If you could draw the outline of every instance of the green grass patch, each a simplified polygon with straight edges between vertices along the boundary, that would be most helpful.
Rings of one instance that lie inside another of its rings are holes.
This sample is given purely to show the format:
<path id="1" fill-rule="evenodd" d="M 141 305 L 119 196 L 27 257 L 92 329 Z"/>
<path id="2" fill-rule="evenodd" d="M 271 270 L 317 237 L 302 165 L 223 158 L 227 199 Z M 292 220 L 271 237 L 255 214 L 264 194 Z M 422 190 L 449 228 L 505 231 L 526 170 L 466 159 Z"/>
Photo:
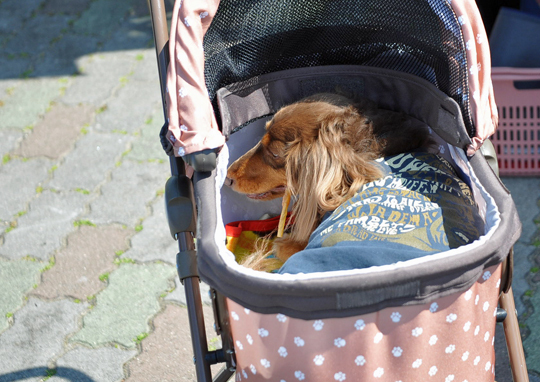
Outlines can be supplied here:
<path id="1" fill-rule="evenodd" d="M 21 217 L 25 215 L 27 212 L 28 211 L 19 211 L 16 215 L 17 217 Z"/>
<path id="2" fill-rule="evenodd" d="M 5 154 L 2 159 L 2 163 L 5 164 L 9 162 L 12 158 L 9 154 Z"/>
<path id="3" fill-rule="evenodd" d="M 57 374 L 57 370 L 55 369 L 47 369 L 44 377 L 43 380 L 44 381 L 49 379 Z"/>
<path id="4" fill-rule="evenodd" d="M 47 172 L 52 173 L 58 169 L 58 165 L 53 165 L 49 170 L 49 171 Z"/>
<path id="5" fill-rule="evenodd" d="M 95 227 L 96 225 L 90 221 L 88 220 L 78 220 L 73 223 L 73 224 L 75 227 L 86 226 L 90 226 Z"/>
<path id="6" fill-rule="evenodd" d="M 143 230 L 143 226 L 142 225 L 139 225 L 135 226 L 135 231 L 138 232 L 142 231 Z"/>
<path id="7" fill-rule="evenodd" d="M 144 55 L 142 54 L 137 54 L 135 58 L 137 61 L 140 61 L 144 59 Z"/>
<path id="8" fill-rule="evenodd" d="M 109 272 L 105 273 L 99 276 L 99 280 L 103 282 L 104 282 L 108 281 L 109 277 L 109 273 L 107 273 Z"/>
<path id="9" fill-rule="evenodd" d="M 25 79 L 29 78 L 32 74 L 33 73 L 33 69 L 27 69 L 27 70 L 21 73 L 20 78 Z"/>
<path id="10" fill-rule="evenodd" d="M 5 314 L 5 317 L 8 318 L 8 319 L 13 317 L 13 313 L 11 312 L 9 312 Z"/>
<path id="11" fill-rule="evenodd" d="M 90 193 L 90 191 L 85 189 L 80 188 L 76 188 L 75 191 L 84 195 L 89 195 Z"/>
<path id="12" fill-rule="evenodd" d="M 118 257 L 113 260 L 113 262 L 116 266 L 117 265 L 129 263 L 130 264 L 134 264 L 136 263 L 135 260 L 134 260 L 130 258 L 120 258 Z"/>
<path id="13" fill-rule="evenodd" d="M 150 125 L 152 123 L 153 119 L 152 117 L 148 117 L 150 118 L 146 119 L 145 124 Z"/>
<path id="14" fill-rule="evenodd" d="M 113 131 L 112 129 L 112 133 L 123 134 L 121 135 L 126 135 L 129 133 L 125 130 L 114 129 Z"/>
<path id="15" fill-rule="evenodd" d="M 532 290 L 529 290 L 525 291 L 524 295 L 528 297 L 532 297 L 533 296 L 533 292 Z"/>
<path id="16" fill-rule="evenodd" d="M 537 273 L 540 269 L 539 267 L 532 267 L 530 270 L 531 273 Z"/>
<path id="17" fill-rule="evenodd" d="M 37 194 L 41 194 L 43 191 L 44 190 L 42 186 L 38 186 L 37 188 L 36 186 L 36 192 Z"/>
<path id="18" fill-rule="evenodd" d="M 134 342 L 136 342 L 138 344 L 147 337 L 148 337 L 149 334 L 147 333 L 142 333 L 138 335 L 134 340 Z"/>
<path id="19" fill-rule="evenodd" d="M 49 262 L 45 267 L 41 269 L 41 272 L 44 272 L 50 270 L 55 264 L 55 259 L 54 257 L 50 257 Z"/>
<path id="20" fill-rule="evenodd" d="M 98 114 L 101 114 L 102 113 L 108 109 L 108 106 L 106 105 L 104 105 L 102 106 L 96 110 L 97 115 Z"/>

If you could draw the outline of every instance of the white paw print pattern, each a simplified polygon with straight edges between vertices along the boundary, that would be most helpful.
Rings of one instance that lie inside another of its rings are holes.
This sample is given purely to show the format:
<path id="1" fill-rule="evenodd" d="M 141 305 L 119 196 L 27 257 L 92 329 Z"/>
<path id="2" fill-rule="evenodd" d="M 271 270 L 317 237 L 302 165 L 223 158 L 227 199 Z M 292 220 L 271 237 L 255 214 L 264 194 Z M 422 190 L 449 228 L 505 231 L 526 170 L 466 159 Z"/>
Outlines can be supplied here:
<path id="1" fill-rule="evenodd" d="M 365 365 L 366 361 L 365 357 L 361 355 L 360 355 L 355 358 L 355 363 L 357 366 L 361 366 Z"/>
<path id="2" fill-rule="evenodd" d="M 245 379 L 249 378 L 248 377 L 248 375 L 245 370 L 242 370 L 242 374 Z"/>
<path id="3" fill-rule="evenodd" d="M 449 314 L 446 318 L 446 320 L 449 324 L 450 323 L 454 322 L 457 318 L 457 315 L 454 313 Z"/>
<path id="4" fill-rule="evenodd" d="M 245 308 L 244 307 L 244 311 L 246 315 L 249 315 L 251 311 L 249 310 L 251 309 Z"/>
<path id="5" fill-rule="evenodd" d="M 294 374 L 296 379 L 300 380 L 300 381 L 305 379 L 305 374 L 303 372 L 299 371 L 295 371 L 295 373 Z"/>
<path id="6" fill-rule="evenodd" d="M 484 336 L 484 341 L 487 342 L 489 340 L 490 336 L 490 335 L 489 331 L 487 331 Z"/>
<path id="7" fill-rule="evenodd" d="M 248 334 L 247 336 L 246 334 L 246 338 L 249 344 L 251 345 L 253 344 L 253 340 L 252 336 Z"/>
<path id="8" fill-rule="evenodd" d="M 471 354 L 467 351 L 465 352 L 464 352 L 462 356 L 462 360 L 465 361 L 469 358 L 469 354 Z"/>
<path id="9" fill-rule="evenodd" d="M 471 322 L 469 321 L 465 323 L 463 329 L 466 333 L 470 328 L 471 326 Z"/>
<path id="10" fill-rule="evenodd" d="M 472 290 L 468 290 L 465 294 L 464 296 L 465 300 L 468 300 L 466 301 L 470 300 L 471 296 L 472 298 L 472 292 L 473 294 Z"/>
<path id="11" fill-rule="evenodd" d="M 364 320 L 360 319 L 356 321 L 354 326 L 356 330 L 363 330 L 365 327 L 366 326 Z"/>
<path id="12" fill-rule="evenodd" d="M 186 95 L 187 97 L 187 91 L 183 87 L 179 89 L 178 92 L 179 97 L 184 98 Z"/>
<path id="13" fill-rule="evenodd" d="M 434 302 L 430 305 L 430 309 L 429 309 L 431 313 L 435 313 L 438 309 L 438 304 L 435 302 Z"/>
<path id="14" fill-rule="evenodd" d="M 453 353 L 455 349 L 455 345 L 453 344 L 452 344 L 447 347 L 446 346 L 445 353 L 449 354 Z"/>
<path id="15" fill-rule="evenodd" d="M 472 46 L 473 48 L 474 41 L 471 39 L 467 41 L 466 44 L 466 48 L 467 50 L 471 50 Z"/>
<path id="16" fill-rule="evenodd" d="M 261 361 L 260 362 L 263 367 L 268 368 L 270 367 L 270 362 L 266 359 L 261 359 Z"/>
<path id="17" fill-rule="evenodd" d="M 185 149 L 182 147 L 178 147 L 178 150 L 177 151 L 179 156 L 183 157 L 185 154 Z"/>
<path id="18" fill-rule="evenodd" d="M 418 359 L 416 360 L 412 363 L 412 367 L 414 368 L 418 368 L 420 367 L 422 363 L 422 359 Z"/>
<path id="19" fill-rule="evenodd" d="M 498 289 L 500 287 L 501 279 L 498 279 L 497 283 L 496 284 L 496 288 Z"/>
<path id="20" fill-rule="evenodd" d="M 392 352 L 393 356 L 397 358 L 398 357 L 400 357 L 403 353 L 403 349 L 400 347 L 394 347 L 392 350 Z"/>
<path id="21" fill-rule="evenodd" d="M 241 342 L 238 340 L 236 341 L 236 345 L 239 350 L 243 350 L 243 346 Z"/>
<path id="22" fill-rule="evenodd" d="M 287 317 L 286 316 L 282 314 L 278 314 L 276 317 L 279 322 L 284 323 L 287 319 Z"/>
<path id="23" fill-rule="evenodd" d="M 374 343 L 377 344 L 383 339 L 383 333 L 379 332 L 375 335 L 374 339 Z"/>
<path id="24" fill-rule="evenodd" d="M 488 361 L 485 366 L 485 371 L 489 371 L 491 367 L 491 362 Z"/>
<path id="25" fill-rule="evenodd" d="M 376 378 L 380 378 L 382 377 L 384 373 L 384 369 L 380 367 L 378 368 L 374 371 L 373 376 Z"/>
<path id="26" fill-rule="evenodd" d="M 413 329 L 411 334 L 415 337 L 419 337 L 423 332 L 423 329 L 421 327 L 417 327 Z"/>
<path id="27" fill-rule="evenodd" d="M 476 295 L 475 300 L 475 305 L 478 305 L 479 300 L 480 296 L 478 295 Z"/>
<path id="28" fill-rule="evenodd" d="M 299 347 L 301 347 L 305 345 L 305 341 L 300 337 L 295 337 L 294 339 L 294 343 Z"/>
<path id="29" fill-rule="evenodd" d="M 450 382 L 454 381 L 455 377 L 454 375 L 449 375 L 445 378 L 445 382 Z"/>
<path id="30" fill-rule="evenodd" d="M 325 359 L 323 355 L 316 355 L 313 361 L 315 364 L 315 365 L 319 366 L 323 365 Z"/>
<path id="31" fill-rule="evenodd" d="M 200 18 L 203 19 L 205 18 L 210 14 L 206 11 L 202 12 L 199 15 Z"/>
<path id="32" fill-rule="evenodd" d="M 458 17 L 458 21 L 462 26 L 466 24 L 467 24 L 467 20 L 466 16 L 462 15 Z"/>
<path id="33" fill-rule="evenodd" d="M 437 375 L 436 374 L 438 370 L 439 369 L 435 366 L 432 366 L 429 371 L 428 374 L 431 376 Z"/>
<path id="34" fill-rule="evenodd" d="M 186 125 L 182 124 L 180 127 L 180 130 L 183 131 L 188 131 L 188 127 Z"/>
<path id="35" fill-rule="evenodd" d="M 334 345 L 339 348 L 344 347 L 346 345 L 346 341 L 345 340 L 341 338 L 338 338 L 334 340 Z"/>
<path id="36" fill-rule="evenodd" d="M 489 302 L 486 301 L 483 305 L 483 311 L 486 312 L 489 308 Z"/>
<path id="37" fill-rule="evenodd" d="M 431 345 L 432 346 L 436 344 L 438 340 L 438 337 L 436 335 L 432 335 L 429 340 L 429 345 Z"/>
<path id="38" fill-rule="evenodd" d="M 489 271 L 485 271 L 482 277 L 483 279 L 483 280 L 487 281 L 491 276 L 491 272 Z"/>
<path id="39" fill-rule="evenodd" d="M 478 335 L 478 334 L 480 330 L 480 326 L 476 326 L 474 333 L 475 336 Z"/>
<path id="40" fill-rule="evenodd" d="M 187 27 L 191 27 L 191 20 L 189 16 L 188 16 L 184 18 L 184 23 L 186 26 Z"/>
<path id="41" fill-rule="evenodd" d="M 477 34 L 476 39 L 476 40 L 478 44 L 482 44 L 484 40 L 483 36 L 481 34 Z"/>
<path id="42" fill-rule="evenodd" d="M 399 312 L 393 312 L 391 315 L 391 319 L 394 323 L 398 323 L 401 319 L 402 316 L 401 315 Z"/>
<path id="43" fill-rule="evenodd" d="M 473 364 L 476 366 L 479 364 L 480 360 L 480 356 L 477 356 L 474 360 Z"/>
<path id="44" fill-rule="evenodd" d="M 346 374 L 342 372 L 337 372 L 339 373 L 334 374 L 334 379 L 341 382 L 346 380 Z"/>
<path id="45" fill-rule="evenodd" d="M 278 354 L 282 357 L 284 358 L 287 357 L 288 353 L 286 348 L 282 346 L 278 349 Z"/>
<path id="46" fill-rule="evenodd" d="M 317 331 L 319 331 L 323 329 L 324 323 L 322 320 L 318 320 L 313 323 L 313 328 Z"/>
<path id="47" fill-rule="evenodd" d="M 265 328 L 260 328 L 258 331 L 259 336 L 263 337 L 267 337 L 269 334 L 268 330 L 264 329 Z"/>
<path id="48" fill-rule="evenodd" d="M 252 374 L 256 375 L 257 373 L 257 371 L 254 365 L 252 364 L 250 365 L 250 369 L 252 373 Z"/>
<path id="49" fill-rule="evenodd" d="M 231 317 L 234 319 L 232 320 L 238 321 L 239 319 L 239 317 L 237 313 L 233 311 L 232 313 L 231 311 Z"/>

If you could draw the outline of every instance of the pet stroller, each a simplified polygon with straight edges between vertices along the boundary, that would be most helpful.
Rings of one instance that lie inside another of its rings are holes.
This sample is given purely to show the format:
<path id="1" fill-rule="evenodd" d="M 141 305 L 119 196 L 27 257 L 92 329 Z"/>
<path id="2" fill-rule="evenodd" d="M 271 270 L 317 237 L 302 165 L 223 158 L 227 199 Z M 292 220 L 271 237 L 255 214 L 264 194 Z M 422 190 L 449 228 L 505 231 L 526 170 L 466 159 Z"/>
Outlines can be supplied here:
<path id="1" fill-rule="evenodd" d="M 166 122 L 160 134 L 164 149 L 171 157 L 172 176 L 166 184 L 166 202 L 170 231 L 179 242 L 178 273 L 185 286 L 198 381 L 212 381 L 210 364 L 226 364 L 213 380 L 226 381 L 234 374 L 237 381 L 380 381 L 494 381 L 494 333 L 496 320 L 503 320 L 514 380 L 528 381 L 511 288 L 511 250 L 522 229 L 512 199 L 491 167 L 493 159 L 487 140 L 480 150 L 474 151 L 494 130 L 496 110 L 491 87 L 487 39 L 474 2 L 470 0 L 341 0 L 283 1 L 227 0 L 204 2 L 177 0 L 172 15 L 170 42 L 163 1 L 150 0 Z M 227 249 L 224 224 L 236 220 L 258 219 L 263 213 L 279 214 L 280 203 L 254 203 L 222 186 L 228 164 L 252 147 L 264 130 L 264 121 L 282 106 L 315 93 L 333 91 L 338 88 L 368 97 L 385 109 L 400 110 L 427 124 L 440 138 L 440 152 L 445 152 L 472 190 L 486 223 L 485 235 L 466 246 L 414 260 L 363 269 L 295 275 L 280 275 L 253 271 L 237 264 L 232 253 Z M 216 325 L 223 347 L 215 352 L 207 349 L 198 278 L 210 285 Z M 186 175 L 184 163 L 188 162 L 195 173 Z"/>

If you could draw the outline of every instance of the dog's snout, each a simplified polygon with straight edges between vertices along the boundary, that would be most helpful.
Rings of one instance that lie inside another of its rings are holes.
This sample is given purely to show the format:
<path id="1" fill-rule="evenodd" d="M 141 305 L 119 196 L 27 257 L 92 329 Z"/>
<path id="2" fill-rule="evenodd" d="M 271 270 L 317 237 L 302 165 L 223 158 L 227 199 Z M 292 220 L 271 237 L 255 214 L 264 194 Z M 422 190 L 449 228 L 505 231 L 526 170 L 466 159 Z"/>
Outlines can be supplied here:
<path id="1" fill-rule="evenodd" d="M 234 182 L 232 178 L 226 177 L 225 180 L 224 184 L 229 187 L 233 187 L 232 186 Z"/>

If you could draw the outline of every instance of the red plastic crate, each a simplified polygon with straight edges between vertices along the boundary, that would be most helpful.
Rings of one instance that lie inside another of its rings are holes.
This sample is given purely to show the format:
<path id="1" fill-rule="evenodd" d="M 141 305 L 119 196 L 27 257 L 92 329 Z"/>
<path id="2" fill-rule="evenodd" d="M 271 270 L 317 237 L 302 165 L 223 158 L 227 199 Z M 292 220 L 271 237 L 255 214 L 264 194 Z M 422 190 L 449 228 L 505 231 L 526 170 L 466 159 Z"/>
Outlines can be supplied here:
<path id="1" fill-rule="evenodd" d="M 540 69 L 511 68 L 493 67 L 492 72 L 492 79 L 499 115 L 499 124 L 495 133 L 491 138 L 496 150 L 500 174 L 502 176 L 536 176 L 540 174 Z"/>

